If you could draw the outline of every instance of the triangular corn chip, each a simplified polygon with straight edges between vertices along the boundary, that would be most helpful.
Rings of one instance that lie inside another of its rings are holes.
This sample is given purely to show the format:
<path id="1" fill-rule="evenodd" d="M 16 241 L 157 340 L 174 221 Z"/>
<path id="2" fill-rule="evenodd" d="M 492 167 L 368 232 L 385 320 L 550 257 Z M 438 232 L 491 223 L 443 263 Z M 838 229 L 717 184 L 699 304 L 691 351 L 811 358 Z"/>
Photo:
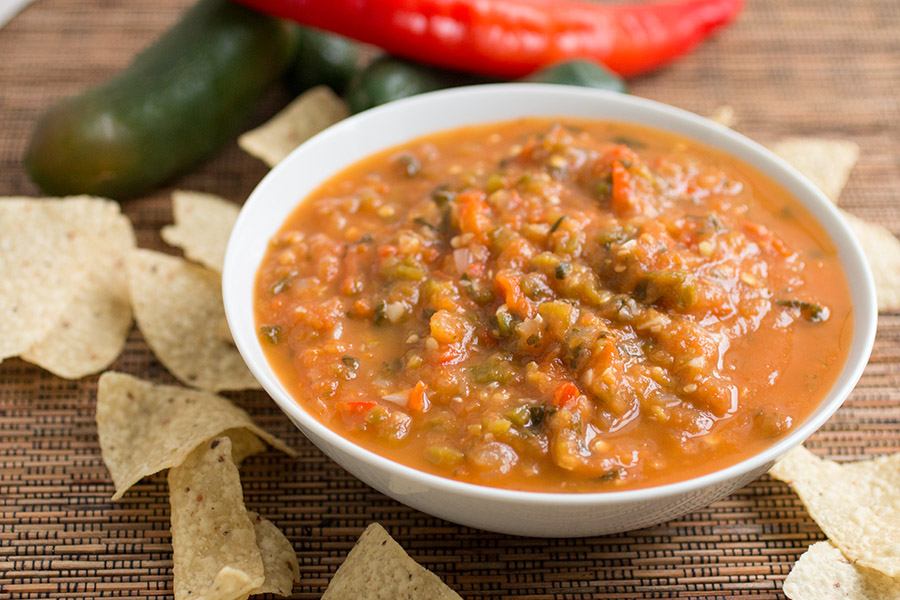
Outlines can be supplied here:
<path id="1" fill-rule="evenodd" d="M 458 594 L 445 585 L 438 577 L 411 559 L 399 544 L 377 523 L 373 523 L 365 531 L 331 580 L 321 600 L 461 600 Z"/>
<path id="2" fill-rule="evenodd" d="M 297 147 L 317 133 L 350 115 L 347 105 L 326 86 L 318 86 L 305 92 L 263 125 L 239 136 L 238 145 L 248 153 L 262 160 L 272 168 L 279 163 Z"/>
<path id="3" fill-rule="evenodd" d="M 265 582 L 264 565 L 251 518 L 244 505 L 242 489 L 237 468 L 232 459 L 231 442 L 226 436 L 203 442 L 178 466 L 169 470 L 168 479 L 170 495 L 175 600 L 236 600 L 244 597 Z"/>
<path id="4" fill-rule="evenodd" d="M 875 569 L 891 577 L 900 577 L 900 453 L 860 462 L 840 464 L 817 457 L 800 445 L 782 457 L 770 470 L 771 475 L 791 485 L 815 521 L 846 557 L 858 565 Z"/>
<path id="5" fill-rule="evenodd" d="M 222 338 L 219 328 L 225 318 L 219 275 L 211 270 L 191 264 L 184 259 L 148 250 L 138 250 L 132 253 L 129 262 L 129 282 L 136 321 L 146 341 L 162 364 L 179 380 L 190 386 L 213 391 L 249 389 L 258 389 L 259 385 L 244 363 L 236 348 Z"/>
<path id="6" fill-rule="evenodd" d="M 839 550 L 828 542 L 818 542 L 810 547 L 801 557 L 784 582 L 783 589 L 786 596 L 792 600 L 897 600 L 900 596 L 900 580 L 889 577 L 877 571 L 856 565 L 847 560 Z"/>
<path id="7" fill-rule="evenodd" d="M 831 200 L 837 203 L 841 193 L 859 156 L 859 146 L 851 141 L 829 140 L 813 138 L 787 138 L 772 145 L 771 149 L 803 174 Z"/>
<path id="8" fill-rule="evenodd" d="M 182 249 L 186 257 L 221 274 L 223 267 L 225 252 L 230 234 L 239 213 L 240 207 L 234 203 L 214 195 L 197 192 L 176 190 L 172 195 L 174 224 L 162 228 L 161 236 L 168 244 Z"/>
<path id="9" fill-rule="evenodd" d="M 900 311 L 900 240 L 889 231 L 880 225 L 863 220 L 849 213 L 841 211 L 850 226 L 862 247 L 873 274 L 879 311 L 884 312 Z"/>
<path id="10" fill-rule="evenodd" d="M 124 293 L 122 271 L 115 272 L 116 263 L 133 243 L 131 227 L 115 202 L 86 195 L 61 199 L 29 198 L 0 198 L 0 359 L 20 355 L 64 377 L 77 377 L 102 369 L 119 355 L 130 323 L 130 310 Z"/>
<path id="11" fill-rule="evenodd" d="M 210 393 L 174 386 L 156 385 L 122 373 L 106 372 L 99 380 L 96 415 L 102 457 L 108 468 L 116 488 L 113 499 L 120 498 L 128 488 L 141 479 L 159 471 L 177 466 L 200 444 L 227 431 L 244 429 L 291 456 L 296 454 L 281 441 L 254 424 L 247 413 L 224 398 Z M 235 438 L 236 462 L 259 449 L 259 445 L 244 433 L 239 433 Z"/>
<path id="12" fill-rule="evenodd" d="M 261 586 L 251 591 L 251 595 L 271 593 L 283 596 L 290 595 L 295 581 L 299 581 L 300 572 L 296 554 L 290 542 L 276 526 L 266 519 L 251 511 L 249 515 L 255 529 L 257 543 L 263 560 L 265 575 L 265 581 Z"/>

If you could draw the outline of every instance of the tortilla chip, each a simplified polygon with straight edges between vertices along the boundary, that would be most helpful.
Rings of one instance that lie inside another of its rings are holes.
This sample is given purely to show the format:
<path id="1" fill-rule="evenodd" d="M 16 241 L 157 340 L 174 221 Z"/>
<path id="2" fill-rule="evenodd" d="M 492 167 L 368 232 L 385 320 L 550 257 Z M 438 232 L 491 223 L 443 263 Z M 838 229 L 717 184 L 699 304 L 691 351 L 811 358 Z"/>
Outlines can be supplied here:
<path id="1" fill-rule="evenodd" d="M 274 524 L 254 512 L 248 511 L 249 516 L 254 526 L 257 544 L 263 560 L 265 575 L 265 582 L 259 587 L 251 591 L 251 595 L 272 593 L 282 596 L 289 596 L 293 588 L 294 581 L 299 581 L 300 574 L 298 559 L 290 542 Z"/>
<path id="2" fill-rule="evenodd" d="M 722 105 L 717 107 L 709 117 L 709 119 L 726 127 L 731 128 L 735 125 L 736 121 L 734 108 L 729 105 Z"/>
<path id="3" fill-rule="evenodd" d="M 238 138 L 238 145 L 248 153 L 262 160 L 271 167 L 274 167 L 305 141 L 321 131 L 347 117 L 349 113 L 347 105 L 326 86 L 318 86 L 305 92 L 262 126 L 245 133 Z"/>
<path id="4" fill-rule="evenodd" d="M 810 138 L 794 138 L 784 140 L 772 146 L 773 150 L 805 175 L 836 204 L 842 190 L 859 155 L 859 147 L 851 141 L 833 141 Z M 874 276 L 879 311 L 884 312 L 900 311 L 900 241 L 890 231 L 879 225 L 865 221 L 849 213 L 841 211 L 862 246 Z"/>
<path id="5" fill-rule="evenodd" d="M 813 138 L 788 138 L 778 142 L 771 147 L 773 151 L 803 174 L 829 198 L 836 203 L 859 156 L 859 146 L 851 141 L 828 140 Z"/>
<path id="6" fill-rule="evenodd" d="M 264 567 L 253 524 L 245 507 L 238 470 L 232 459 L 231 441 L 226 437 L 219 437 L 200 445 L 178 466 L 171 469 L 168 474 L 170 496 L 174 583 L 174 598 L 178 600 L 202 598 L 206 600 L 237 600 L 265 582 Z"/>
<path id="7" fill-rule="evenodd" d="M 868 222 L 842 210 L 843 215 L 863 249 L 873 274 L 879 311 L 884 312 L 900 311 L 900 240 L 889 231 L 880 225 Z"/>
<path id="8" fill-rule="evenodd" d="M 86 354 L 96 353 L 99 357 L 80 364 L 70 364 L 68 345 L 84 343 L 77 335 L 70 335 L 63 325 L 64 321 L 70 323 L 85 311 L 82 305 L 67 313 L 74 296 L 90 296 L 87 290 L 95 289 L 93 260 L 98 251 L 95 247 L 99 239 L 113 244 L 129 234 L 123 230 L 130 228 L 116 203 L 105 199 L 82 196 L 61 199 L 0 198 L 0 360 L 28 352 L 51 335 L 60 339 L 62 346 L 49 344 L 36 350 L 33 359 L 46 362 L 47 367 L 68 374 L 94 368 L 110 354 L 117 354 L 118 344 L 93 343 Z M 117 310 L 110 325 L 116 331 L 121 330 L 122 311 Z"/>
<path id="9" fill-rule="evenodd" d="M 790 484 L 818 525 L 846 557 L 858 565 L 875 569 L 891 577 L 900 577 L 900 453 L 860 462 L 841 464 L 818 458 L 800 445 L 779 460 L 770 471 L 771 475 Z"/>
<path id="10" fill-rule="evenodd" d="M 224 319 L 220 320 L 216 327 L 216 337 L 220 340 L 229 344 L 236 347 L 234 340 L 227 322 L 227 319 L 223 318 Z"/>
<path id="11" fill-rule="evenodd" d="M 218 196 L 197 192 L 179 190 L 172 193 L 174 224 L 162 228 L 161 236 L 168 244 L 182 249 L 187 258 L 212 269 L 221 274 L 223 269 L 225 252 L 230 234 L 240 210 L 239 206 Z"/>
<path id="12" fill-rule="evenodd" d="M 232 454 L 235 463 L 239 465 L 248 457 L 264 452 L 267 449 L 265 443 L 258 437 L 248 429 L 239 428 L 225 430 L 222 435 L 229 437 L 232 443 Z M 288 455 L 293 455 L 294 451 L 288 447 L 284 446 L 288 451 Z M 280 445 L 283 445 L 281 441 L 276 438 L 269 436 Z"/>
<path id="13" fill-rule="evenodd" d="M 335 574 L 321 600 L 401 600 L 417 598 L 432 600 L 461 600 L 459 595 L 449 588 L 435 575 L 411 559 L 399 544 L 377 523 L 373 523 L 366 529 Z"/>
<path id="14" fill-rule="evenodd" d="M 103 370 L 121 354 L 132 322 L 131 302 L 129 297 L 126 258 L 135 245 L 135 238 L 131 222 L 117 211 L 107 210 L 108 217 L 97 223 L 99 230 L 91 232 L 80 258 L 87 269 L 56 324 L 45 338 L 21 355 L 23 359 L 38 365 L 60 377 L 75 379 Z"/>
<path id="15" fill-rule="evenodd" d="M 195 447 L 216 436 L 238 429 L 243 429 L 289 455 L 296 456 L 295 452 L 278 439 L 255 425 L 245 411 L 217 395 L 175 386 L 156 385 L 122 373 L 106 372 L 99 379 L 96 415 L 101 454 L 116 487 L 113 499 L 118 499 L 137 481 L 158 471 L 180 465 Z M 254 452 L 260 447 L 244 434 L 235 435 L 235 463 Z"/>
<path id="16" fill-rule="evenodd" d="M 783 589 L 786 596 L 792 600 L 897 600 L 900 596 L 900 580 L 888 577 L 877 571 L 854 565 L 843 556 L 839 549 L 827 542 L 818 542 L 810 547 L 801 557 L 784 582 Z"/>
<path id="17" fill-rule="evenodd" d="M 129 260 L 129 281 L 136 322 L 146 341 L 162 364 L 180 381 L 190 386 L 213 391 L 251 389 L 259 389 L 259 385 L 244 363 L 236 348 L 220 338 L 219 325 L 225 319 L 219 275 L 211 270 L 190 264 L 183 259 L 152 251 L 140 249 L 133 252 Z"/>

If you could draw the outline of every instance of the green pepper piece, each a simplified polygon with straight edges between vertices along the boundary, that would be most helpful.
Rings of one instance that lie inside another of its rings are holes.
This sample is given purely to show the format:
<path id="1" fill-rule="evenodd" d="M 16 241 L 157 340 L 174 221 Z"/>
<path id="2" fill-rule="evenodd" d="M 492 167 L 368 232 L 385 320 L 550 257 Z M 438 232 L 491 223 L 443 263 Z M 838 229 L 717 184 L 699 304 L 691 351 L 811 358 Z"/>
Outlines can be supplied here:
<path id="1" fill-rule="evenodd" d="M 48 194 L 59 196 L 88 194 L 121 199 L 141 194 L 193 166 L 219 148 L 239 130 L 273 82 L 285 72 L 295 48 L 297 27 L 227 0 L 199 0 L 176 25 L 135 58 L 133 62 L 115 78 L 52 107 L 36 125 L 24 160 L 32 180 Z"/>
<path id="2" fill-rule="evenodd" d="M 555 64 L 537 71 L 521 80 L 525 82 L 570 85 L 600 89 L 623 93 L 627 92 L 624 80 L 604 66 L 588 60 L 573 60 Z"/>
<path id="3" fill-rule="evenodd" d="M 460 452 L 447 446 L 433 445 L 425 449 L 425 458 L 434 465 L 449 467 L 454 466 L 460 463 L 464 460 L 465 456 Z"/>
<path id="4" fill-rule="evenodd" d="M 813 323 L 826 321 L 830 315 L 829 308 L 810 302 L 791 299 L 792 300 L 778 300 L 777 304 L 785 307 L 799 309 L 803 318 Z"/>
<path id="5" fill-rule="evenodd" d="M 282 327 L 275 325 L 271 325 L 269 326 L 262 326 L 259 331 L 261 336 L 262 336 L 270 343 L 275 345 L 281 342 Z"/>
<path id="6" fill-rule="evenodd" d="M 506 353 L 495 353 L 486 360 L 469 368 L 470 375 L 475 382 L 481 384 L 488 384 L 494 382 L 505 384 L 515 377 L 517 370 L 513 362 L 512 356 Z"/>
<path id="7" fill-rule="evenodd" d="M 338 94 L 343 93 L 352 77 L 363 70 L 377 58 L 385 53 L 381 50 L 371 45 L 360 43 L 345 37 L 307 27 L 299 27 L 298 46 L 293 62 L 286 75 L 286 81 L 292 93 L 299 94 L 308 89 L 320 85 L 328 85 Z"/>
<path id="8" fill-rule="evenodd" d="M 698 301 L 697 283 L 693 276 L 685 272 L 657 272 L 649 273 L 642 278 L 635 287 L 633 294 L 634 298 L 648 305 L 658 303 L 673 307 L 686 308 L 692 307 Z"/>
<path id="9" fill-rule="evenodd" d="M 502 306 L 491 319 L 491 324 L 496 330 L 500 338 L 509 338 L 515 331 L 516 317 Z"/>
<path id="10" fill-rule="evenodd" d="M 526 405 L 521 405 L 508 411 L 505 415 L 506 418 L 515 425 L 519 427 L 527 427 L 531 422 L 531 416 L 530 407 Z"/>
<path id="11" fill-rule="evenodd" d="M 483 82 L 483 78 L 471 75 L 439 69 L 389 56 L 384 56 L 374 61 L 365 69 L 354 76 L 348 84 L 344 97 L 350 107 L 351 111 L 355 113 L 399 99 L 435 90 Z"/>

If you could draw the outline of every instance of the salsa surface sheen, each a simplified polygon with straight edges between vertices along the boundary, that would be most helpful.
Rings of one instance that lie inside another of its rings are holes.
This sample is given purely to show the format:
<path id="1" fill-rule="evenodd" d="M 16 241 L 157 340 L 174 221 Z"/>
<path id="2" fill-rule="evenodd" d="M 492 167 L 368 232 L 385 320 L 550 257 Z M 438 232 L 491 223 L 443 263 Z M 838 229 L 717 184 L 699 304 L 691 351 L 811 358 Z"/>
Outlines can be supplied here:
<path id="1" fill-rule="evenodd" d="M 588 492 L 640 488 L 682 480 L 733 464 L 761 450 L 805 418 L 821 401 L 844 365 L 852 334 L 851 301 L 835 248 L 815 220 L 787 192 L 754 169 L 718 151 L 666 133 L 625 124 L 580 120 L 525 119 L 434 134 L 374 155 L 331 178 L 299 205 L 270 244 L 258 273 L 255 294 L 256 322 L 268 360 L 293 398 L 322 423 L 365 448 L 413 468 L 477 484 L 533 491 Z"/>

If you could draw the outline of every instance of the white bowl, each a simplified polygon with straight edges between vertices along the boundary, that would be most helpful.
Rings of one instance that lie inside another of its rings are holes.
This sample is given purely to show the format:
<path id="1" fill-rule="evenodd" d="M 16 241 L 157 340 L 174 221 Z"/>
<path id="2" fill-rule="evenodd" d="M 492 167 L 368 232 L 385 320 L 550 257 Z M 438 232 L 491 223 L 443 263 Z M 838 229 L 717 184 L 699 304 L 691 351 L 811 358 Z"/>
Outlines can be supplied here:
<path id="1" fill-rule="evenodd" d="M 605 534 L 640 528 L 666 521 L 707 505 L 741 487 L 765 472 L 776 458 L 811 435 L 837 410 L 858 380 L 868 360 L 874 338 L 877 313 L 873 280 L 860 247 L 835 207 L 803 177 L 768 150 L 729 129 L 685 111 L 631 96 L 564 86 L 529 84 L 498 84 L 436 92 L 399 101 L 356 115 L 326 130 L 299 147 L 265 177 L 246 201 L 229 240 L 223 276 L 223 294 L 228 323 L 239 351 L 254 375 L 286 414 L 315 445 L 359 479 L 400 502 L 452 522 L 492 531 L 526 536 L 573 537 Z M 846 364 L 832 389 L 816 411 L 771 447 L 739 463 L 696 478 L 662 486 L 618 492 L 574 494 L 543 493 L 506 490 L 460 482 L 415 470 L 363 449 L 321 424 L 292 399 L 268 364 L 256 332 L 253 307 L 254 281 L 268 242 L 299 202 L 335 173 L 373 153 L 429 133 L 479 123 L 507 120 L 525 116 L 566 116 L 632 122 L 679 134 L 722 150 L 756 167 L 786 188 L 818 219 L 837 247 L 849 283 L 854 310 L 854 335 Z"/>

